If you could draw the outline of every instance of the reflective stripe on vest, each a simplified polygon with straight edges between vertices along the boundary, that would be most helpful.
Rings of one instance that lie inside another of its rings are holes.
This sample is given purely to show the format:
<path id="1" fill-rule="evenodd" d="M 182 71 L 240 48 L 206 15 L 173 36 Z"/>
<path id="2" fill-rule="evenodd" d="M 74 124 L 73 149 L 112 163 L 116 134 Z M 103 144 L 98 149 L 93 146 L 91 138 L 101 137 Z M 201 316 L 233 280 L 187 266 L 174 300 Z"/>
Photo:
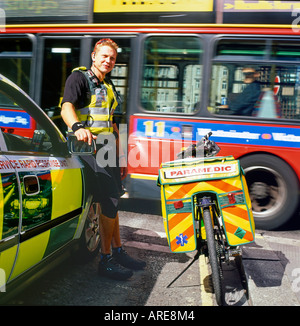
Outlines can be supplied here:
<path id="1" fill-rule="evenodd" d="M 81 121 L 85 128 L 90 130 L 93 134 L 98 134 L 102 132 L 113 132 L 113 128 L 112 124 L 113 116 L 114 111 L 118 104 L 112 85 L 104 80 L 98 87 L 92 80 L 91 74 L 85 69 L 81 67 L 73 70 L 78 70 L 84 74 L 88 81 L 91 93 L 91 101 L 89 105 L 76 111 L 79 121 Z"/>

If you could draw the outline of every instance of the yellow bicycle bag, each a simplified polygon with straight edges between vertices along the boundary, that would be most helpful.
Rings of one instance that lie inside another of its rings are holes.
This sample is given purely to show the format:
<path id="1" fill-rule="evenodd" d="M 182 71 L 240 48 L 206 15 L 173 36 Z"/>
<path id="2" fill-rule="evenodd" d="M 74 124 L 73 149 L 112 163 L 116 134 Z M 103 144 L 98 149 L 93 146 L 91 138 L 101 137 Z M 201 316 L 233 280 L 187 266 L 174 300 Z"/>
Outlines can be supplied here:
<path id="1" fill-rule="evenodd" d="M 170 249 L 173 252 L 188 252 L 196 249 L 197 242 L 197 238 L 195 230 L 194 205 L 194 199 L 196 195 L 202 192 L 214 193 L 217 199 L 228 244 L 231 246 L 236 246 L 246 244 L 254 241 L 255 227 L 251 207 L 251 203 L 245 178 L 243 171 L 240 166 L 239 161 L 234 159 L 231 155 L 227 157 L 215 157 L 209 158 L 176 160 L 171 162 L 163 163 L 159 171 L 158 184 L 161 188 L 161 193 L 162 213 L 164 225 Z"/>

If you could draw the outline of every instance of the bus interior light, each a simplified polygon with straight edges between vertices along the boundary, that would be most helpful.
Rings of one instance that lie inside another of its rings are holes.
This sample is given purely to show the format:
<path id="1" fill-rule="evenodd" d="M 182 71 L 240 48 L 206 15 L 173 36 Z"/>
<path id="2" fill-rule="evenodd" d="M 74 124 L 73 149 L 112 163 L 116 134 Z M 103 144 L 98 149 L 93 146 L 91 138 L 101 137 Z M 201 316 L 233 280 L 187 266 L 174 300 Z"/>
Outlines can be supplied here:
<path id="1" fill-rule="evenodd" d="M 51 48 L 51 52 L 54 53 L 71 53 L 72 49 L 71 51 L 71 48 Z"/>

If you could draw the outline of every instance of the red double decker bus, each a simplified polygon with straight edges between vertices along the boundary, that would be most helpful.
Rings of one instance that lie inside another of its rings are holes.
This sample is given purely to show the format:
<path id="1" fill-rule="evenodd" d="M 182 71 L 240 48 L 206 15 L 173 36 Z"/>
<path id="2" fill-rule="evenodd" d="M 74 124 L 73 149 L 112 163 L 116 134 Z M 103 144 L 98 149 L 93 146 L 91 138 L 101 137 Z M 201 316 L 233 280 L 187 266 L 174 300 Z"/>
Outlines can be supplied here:
<path id="1" fill-rule="evenodd" d="M 85 5 L 88 1 L 82 1 L 84 11 L 73 9 L 67 14 L 67 1 L 53 2 L 56 6 L 24 18 L 17 17 L 13 10 L 7 12 L 5 31 L 1 32 L 0 72 L 18 83 L 46 112 L 53 114 L 62 95 L 65 81 L 74 67 L 91 65 L 90 54 L 97 39 L 110 37 L 119 44 L 118 60 L 111 77 L 122 99 L 117 112 L 122 137 L 128 153 L 129 174 L 126 180 L 126 189 L 130 197 L 160 199 L 159 189 L 156 185 L 158 169 L 162 161 L 173 160 L 182 146 L 198 140 L 210 130 L 213 134 L 212 139 L 218 143 L 222 149 L 219 155 L 231 155 L 239 159 L 244 169 L 251 196 L 256 228 L 277 229 L 297 214 L 299 206 L 300 150 L 300 32 L 298 25 L 300 18 L 300 1 L 241 1 L 237 0 L 209 1 L 196 0 L 184 1 L 117 1 L 107 0 L 103 9 L 99 1 L 95 0 L 93 6 Z"/>

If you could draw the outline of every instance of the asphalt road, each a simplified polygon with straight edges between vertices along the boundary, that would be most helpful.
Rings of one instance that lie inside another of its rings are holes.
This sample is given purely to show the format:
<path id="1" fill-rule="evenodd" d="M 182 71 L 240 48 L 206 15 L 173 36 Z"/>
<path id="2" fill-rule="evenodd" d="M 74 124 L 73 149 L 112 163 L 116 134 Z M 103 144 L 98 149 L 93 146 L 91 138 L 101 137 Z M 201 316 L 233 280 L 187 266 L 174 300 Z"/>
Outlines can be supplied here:
<path id="1" fill-rule="evenodd" d="M 170 252 L 164 232 L 159 203 L 143 201 L 124 200 L 120 217 L 121 225 L 120 229 L 124 246 L 129 254 L 146 261 L 146 268 L 142 271 L 135 272 L 130 280 L 122 282 L 99 277 L 97 273 L 98 258 L 84 264 L 79 263 L 73 259 L 68 259 L 54 269 L 37 280 L 8 303 L 12 305 L 49 306 L 84 306 L 119 307 L 154 306 L 165 307 L 178 306 L 185 307 L 212 306 L 216 305 L 214 299 L 211 283 L 209 266 L 203 258 L 197 260 L 185 271 L 186 267 L 193 261 L 195 253 L 181 254 L 175 254 Z M 248 300 L 247 286 L 242 281 L 236 263 L 233 259 L 229 265 L 224 266 L 225 297 L 227 305 L 240 306 L 247 306 L 254 303 Z M 300 234 L 299 219 L 296 222 L 279 231 L 258 233 L 260 237 L 276 237 L 298 239 Z M 260 258 L 255 257 L 251 263 L 253 252 L 257 256 L 257 249 L 262 247 L 267 242 L 260 242 L 258 248 L 254 246 L 248 248 L 246 254 L 248 267 L 256 265 L 252 262 L 256 259 L 257 268 L 262 268 Z M 253 277 L 250 283 L 253 293 L 260 287 L 253 284 Z M 252 277 L 258 272 L 252 269 Z M 264 304 L 260 294 L 261 301 L 259 304 Z"/>

